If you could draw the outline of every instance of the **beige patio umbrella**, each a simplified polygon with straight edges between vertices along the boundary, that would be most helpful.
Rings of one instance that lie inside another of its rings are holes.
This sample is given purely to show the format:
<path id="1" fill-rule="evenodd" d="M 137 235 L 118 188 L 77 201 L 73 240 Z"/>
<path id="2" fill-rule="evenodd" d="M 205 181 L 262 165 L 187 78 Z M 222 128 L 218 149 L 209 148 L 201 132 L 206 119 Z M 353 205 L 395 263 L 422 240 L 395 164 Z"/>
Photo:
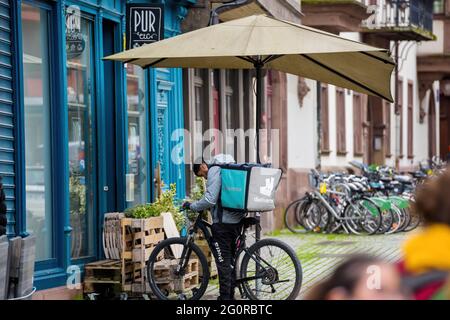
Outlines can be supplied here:
<path id="1" fill-rule="evenodd" d="M 316 29 L 269 17 L 265 15 L 255 15 L 196 30 L 138 48 L 126 51 L 104 58 L 134 64 L 144 67 L 163 67 L 237 69 L 257 69 L 257 120 L 261 108 L 262 78 L 261 69 L 272 69 L 324 82 L 382 98 L 392 102 L 391 87 L 391 74 L 395 65 L 387 50 L 377 48 Z M 257 139 L 257 150 L 259 150 L 259 139 Z"/>

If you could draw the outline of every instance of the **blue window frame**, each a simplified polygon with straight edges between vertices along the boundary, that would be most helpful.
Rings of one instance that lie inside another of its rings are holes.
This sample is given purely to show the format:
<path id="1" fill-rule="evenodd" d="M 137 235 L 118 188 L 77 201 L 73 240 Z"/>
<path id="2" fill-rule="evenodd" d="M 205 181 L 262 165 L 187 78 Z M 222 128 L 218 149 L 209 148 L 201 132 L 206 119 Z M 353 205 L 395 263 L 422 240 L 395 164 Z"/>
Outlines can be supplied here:
<path id="1" fill-rule="evenodd" d="M 55 85 L 58 80 L 53 76 L 56 65 L 55 52 L 55 43 L 49 39 L 55 33 L 54 16 L 55 7 L 44 1 L 18 1 L 17 6 L 13 8 L 17 26 L 15 37 L 17 41 L 15 49 L 22 54 L 16 55 L 17 81 L 17 88 L 20 93 L 16 110 L 16 126 L 18 169 L 17 179 L 18 217 L 17 234 L 27 235 L 30 230 L 40 238 L 37 242 L 37 260 L 36 267 L 37 273 L 41 270 L 62 267 L 61 253 L 62 247 L 57 226 L 61 223 L 57 213 L 55 183 L 55 167 L 53 163 L 57 155 L 54 138 L 55 134 L 54 130 L 56 98 Z M 39 37 L 39 43 L 33 43 L 33 37 Z M 34 122 L 40 122 L 44 126 L 39 127 Z M 29 39 L 30 32 L 36 33 Z"/>

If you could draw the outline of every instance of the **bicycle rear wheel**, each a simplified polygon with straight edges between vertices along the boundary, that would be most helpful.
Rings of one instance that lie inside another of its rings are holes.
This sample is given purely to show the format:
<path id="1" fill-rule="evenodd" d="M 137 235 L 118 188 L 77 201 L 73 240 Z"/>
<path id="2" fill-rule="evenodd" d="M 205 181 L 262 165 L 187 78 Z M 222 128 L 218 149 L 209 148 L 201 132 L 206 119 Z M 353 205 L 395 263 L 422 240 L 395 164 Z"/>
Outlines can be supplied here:
<path id="1" fill-rule="evenodd" d="M 286 227 L 293 233 L 305 233 L 309 231 L 302 223 L 302 216 L 306 206 L 308 205 L 309 200 L 305 197 L 300 199 L 296 200 L 289 204 L 289 205 L 286 209 L 284 219 Z"/>
<path id="2" fill-rule="evenodd" d="M 274 239 L 264 239 L 257 242 L 249 248 L 243 258 L 240 270 L 240 282 L 248 298 L 252 300 L 293 300 L 297 297 L 301 288 L 302 280 L 302 268 L 300 262 L 292 248 L 280 240 Z M 259 269 L 257 274 L 257 265 L 259 265 Z"/>
<path id="3" fill-rule="evenodd" d="M 157 299 L 166 300 L 197 300 L 201 298 L 205 292 L 208 286 L 210 274 L 206 257 L 200 248 L 194 242 L 186 246 L 187 238 L 170 238 L 159 243 L 153 250 L 147 263 L 147 280 L 151 290 Z M 186 250 L 185 259 L 181 260 L 183 250 Z"/>

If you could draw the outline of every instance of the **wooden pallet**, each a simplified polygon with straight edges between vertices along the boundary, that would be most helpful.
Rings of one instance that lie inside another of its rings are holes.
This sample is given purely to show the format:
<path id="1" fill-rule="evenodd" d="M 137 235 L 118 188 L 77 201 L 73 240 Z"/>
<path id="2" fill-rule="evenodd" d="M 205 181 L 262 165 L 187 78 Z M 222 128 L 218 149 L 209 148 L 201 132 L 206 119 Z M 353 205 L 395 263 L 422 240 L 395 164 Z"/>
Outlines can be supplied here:
<path id="1" fill-rule="evenodd" d="M 186 270 L 186 274 L 182 277 L 174 275 L 174 271 L 178 263 L 178 259 L 170 260 L 166 259 L 155 263 L 155 267 L 154 270 L 156 279 L 156 283 L 160 286 L 165 286 L 167 290 L 172 291 L 178 292 L 182 292 L 191 288 L 196 287 L 199 283 L 199 276 L 198 272 L 199 266 L 197 259 L 193 259 L 189 260 Z"/>
<path id="2" fill-rule="evenodd" d="M 114 292 L 118 292 L 123 291 L 123 284 L 127 285 L 131 285 L 133 270 L 134 266 L 132 262 L 127 262 L 123 268 L 121 260 L 102 260 L 85 265 L 85 276 L 83 289 L 84 293 L 101 292 L 108 290 Z"/>

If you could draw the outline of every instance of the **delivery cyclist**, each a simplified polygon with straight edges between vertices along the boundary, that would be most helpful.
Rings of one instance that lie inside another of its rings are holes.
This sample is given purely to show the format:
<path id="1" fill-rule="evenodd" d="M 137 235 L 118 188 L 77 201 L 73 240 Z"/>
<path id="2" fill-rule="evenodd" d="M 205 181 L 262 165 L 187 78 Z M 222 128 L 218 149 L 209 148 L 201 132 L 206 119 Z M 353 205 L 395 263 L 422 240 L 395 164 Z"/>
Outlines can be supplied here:
<path id="1" fill-rule="evenodd" d="M 219 155 L 215 157 L 210 165 L 203 161 L 196 162 L 193 166 L 194 175 L 207 179 L 205 194 L 201 199 L 191 204 L 187 202 L 183 204 L 183 207 L 198 212 L 211 209 L 213 222 L 211 230 L 214 241 L 219 245 L 214 255 L 216 260 L 218 272 L 220 288 L 220 293 L 219 300 L 234 300 L 235 281 L 234 258 L 236 247 L 236 241 L 240 233 L 242 225 L 241 221 L 246 214 L 242 212 L 234 212 L 223 209 L 220 202 L 221 182 L 221 168 L 213 164 L 234 163 L 234 159 L 228 155 Z"/>

